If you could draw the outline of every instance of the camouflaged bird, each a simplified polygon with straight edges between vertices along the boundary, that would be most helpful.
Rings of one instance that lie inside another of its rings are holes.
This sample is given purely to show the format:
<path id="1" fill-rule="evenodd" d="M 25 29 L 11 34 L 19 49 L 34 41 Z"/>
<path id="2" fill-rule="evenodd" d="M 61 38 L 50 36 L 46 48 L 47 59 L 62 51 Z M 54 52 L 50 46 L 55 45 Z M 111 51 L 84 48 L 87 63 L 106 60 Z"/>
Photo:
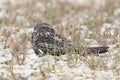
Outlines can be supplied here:
<path id="1" fill-rule="evenodd" d="M 64 37 L 60 35 L 56 34 L 55 30 L 54 30 L 50 24 L 46 23 L 37 23 L 34 28 L 34 32 L 32 34 L 31 40 L 32 46 L 36 54 L 42 56 L 48 53 L 48 54 L 55 55 L 59 56 L 60 55 L 67 53 L 71 53 L 71 52 L 79 54 L 88 53 L 86 54 L 91 54 L 104 53 L 108 51 L 107 49 L 110 48 L 106 46 L 96 47 L 89 47 L 75 46 L 75 44 L 71 41 Z"/>

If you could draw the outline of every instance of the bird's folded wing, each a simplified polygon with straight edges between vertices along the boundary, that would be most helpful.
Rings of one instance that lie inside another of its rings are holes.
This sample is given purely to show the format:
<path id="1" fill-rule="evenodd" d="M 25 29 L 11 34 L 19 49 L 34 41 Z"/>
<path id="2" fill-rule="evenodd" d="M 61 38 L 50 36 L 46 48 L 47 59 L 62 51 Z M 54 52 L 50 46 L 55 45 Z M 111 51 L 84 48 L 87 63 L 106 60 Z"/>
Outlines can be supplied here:
<path id="1" fill-rule="evenodd" d="M 102 46 L 100 47 L 89 47 L 88 50 L 88 54 L 93 53 L 97 53 L 95 54 L 99 53 L 103 53 L 108 52 L 108 48 L 110 47 L 106 46 Z"/>

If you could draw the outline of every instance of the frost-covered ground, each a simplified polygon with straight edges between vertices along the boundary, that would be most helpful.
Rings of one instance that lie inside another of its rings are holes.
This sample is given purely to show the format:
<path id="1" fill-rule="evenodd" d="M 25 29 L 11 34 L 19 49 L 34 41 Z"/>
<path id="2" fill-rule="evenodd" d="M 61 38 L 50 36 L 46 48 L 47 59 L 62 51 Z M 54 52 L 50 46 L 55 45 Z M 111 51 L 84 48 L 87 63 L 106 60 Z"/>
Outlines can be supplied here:
<path id="1" fill-rule="evenodd" d="M 118 0 L 16 0 L 1 0 L 0 3 L 0 80 L 120 80 L 120 1 Z M 33 32 L 33 28 L 34 24 L 39 22 L 47 22 L 52 24 L 56 31 L 57 32 L 62 35 L 76 42 L 77 41 L 81 45 L 85 46 L 87 45 L 91 46 L 108 45 L 110 48 L 108 53 L 99 55 L 99 56 L 90 55 L 86 56 L 72 55 L 62 55 L 58 57 L 48 55 L 41 57 L 36 56 L 34 52 L 31 47 L 30 40 L 31 33 Z"/>

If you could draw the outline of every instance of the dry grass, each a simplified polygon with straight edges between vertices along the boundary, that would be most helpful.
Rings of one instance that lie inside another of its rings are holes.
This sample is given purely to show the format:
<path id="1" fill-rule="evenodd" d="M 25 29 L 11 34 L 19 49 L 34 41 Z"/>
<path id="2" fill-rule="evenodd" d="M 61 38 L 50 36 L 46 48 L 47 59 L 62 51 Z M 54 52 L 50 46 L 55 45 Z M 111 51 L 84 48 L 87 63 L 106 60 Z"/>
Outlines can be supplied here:
<path id="1" fill-rule="evenodd" d="M 20 65 L 20 64 L 24 64 L 24 62 L 26 55 L 27 49 L 28 39 L 29 39 L 25 33 L 23 33 L 18 36 L 13 37 L 15 38 L 10 39 L 9 47 L 10 47 L 13 59 L 13 61 L 17 61 L 15 62 Z"/>

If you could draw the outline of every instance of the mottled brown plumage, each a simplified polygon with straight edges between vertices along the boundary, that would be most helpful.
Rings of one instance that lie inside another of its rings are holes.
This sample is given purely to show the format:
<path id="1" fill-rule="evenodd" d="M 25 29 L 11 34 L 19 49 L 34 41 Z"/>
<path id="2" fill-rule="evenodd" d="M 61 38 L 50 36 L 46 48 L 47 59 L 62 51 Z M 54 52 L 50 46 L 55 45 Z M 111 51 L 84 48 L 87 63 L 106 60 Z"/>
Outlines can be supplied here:
<path id="1" fill-rule="evenodd" d="M 73 42 L 64 37 L 60 35 L 56 34 L 55 30 L 54 30 L 50 24 L 46 23 L 39 23 L 37 24 L 36 24 L 34 28 L 34 32 L 32 34 L 31 42 L 34 50 L 37 55 L 40 54 L 44 55 L 48 53 L 52 55 L 58 55 L 65 54 L 67 52 L 71 52 L 80 54 L 84 54 L 81 52 L 86 52 L 88 54 L 94 53 L 94 54 L 107 52 L 108 50 L 107 51 L 108 47 L 107 46 L 95 47 L 84 47 L 80 46 L 78 47 L 74 45 L 76 44 L 71 43 Z M 87 51 L 82 51 L 85 50 Z"/>

